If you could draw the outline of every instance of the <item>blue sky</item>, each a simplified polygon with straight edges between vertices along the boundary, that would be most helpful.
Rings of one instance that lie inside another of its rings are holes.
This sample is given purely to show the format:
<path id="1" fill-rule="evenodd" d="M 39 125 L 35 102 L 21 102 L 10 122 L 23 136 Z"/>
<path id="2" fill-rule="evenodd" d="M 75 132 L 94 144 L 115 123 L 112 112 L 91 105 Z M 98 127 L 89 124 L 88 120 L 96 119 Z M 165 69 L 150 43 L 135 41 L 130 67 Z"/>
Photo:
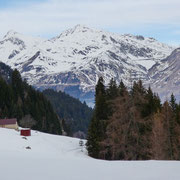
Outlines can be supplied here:
<path id="1" fill-rule="evenodd" d="M 180 0 L 153 0 L 149 1 L 145 0 L 0 0 L 0 39 L 10 30 L 12 29 L 23 34 L 43 37 L 48 38 L 58 35 L 64 30 L 72 27 L 78 24 L 83 24 L 87 26 L 112 32 L 121 33 L 119 34 L 129 33 L 137 35 L 142 35 L 155 38 L 163 42 L 180 46 Z"/>
<path id="2" fill-rule="evenodd" d="M 8 8 L 21 5 L 23 4 L 32 3 L 43 2 L 43 0 L 0 0 L 0 7 L 1 9 L 6 8 Z"/>

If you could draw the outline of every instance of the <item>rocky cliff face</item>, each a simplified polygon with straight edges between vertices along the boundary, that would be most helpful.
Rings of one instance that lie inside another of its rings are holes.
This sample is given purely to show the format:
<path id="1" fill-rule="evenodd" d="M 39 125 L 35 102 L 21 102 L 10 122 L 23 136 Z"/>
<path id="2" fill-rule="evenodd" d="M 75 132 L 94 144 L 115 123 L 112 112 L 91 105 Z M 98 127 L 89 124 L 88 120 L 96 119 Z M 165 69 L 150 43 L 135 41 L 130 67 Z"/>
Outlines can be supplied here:
<path id="1" fill-rule="evenodd" d="M 78 25 L 62 33 L 57 37 L 47 40 L 36 38 L 27 37 L 11 30 L 0 42 L 0 60 L 13 68 L 17 68 L 25 79 L 32 85 L 39 89 L 52 88 L 56 90 L 62 90 L 82 100 L 93 102 L 94 96 L 94 88 L 99 77 L 103 75 L 106 85 L 112 77 L 118 82 L 122 79 L 126 85 L 130 85 L 132 81 L 141 79 L 148 83 L 154 82 L 155 77 L 152 69 L 149 73 L 148 70 L 155 64 L 165 64 L 160 60 L 167 57 L 173 51 L 173 47 L 167 45 L 159 42 L 152 38 L 146 38 L 142 36 L 134 36 L 129 34 L 123 35 L 116 34 L 93 29 L 80 25 Z"/>

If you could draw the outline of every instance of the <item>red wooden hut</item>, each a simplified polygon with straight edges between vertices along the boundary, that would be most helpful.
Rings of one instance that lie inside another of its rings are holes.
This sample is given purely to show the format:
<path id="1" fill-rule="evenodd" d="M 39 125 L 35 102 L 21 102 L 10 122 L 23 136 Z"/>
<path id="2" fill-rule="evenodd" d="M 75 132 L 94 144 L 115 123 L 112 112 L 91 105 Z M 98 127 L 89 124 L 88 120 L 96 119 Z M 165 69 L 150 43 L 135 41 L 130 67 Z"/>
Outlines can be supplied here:
<path id="1" fill-rule="evenodd" d="M 14 119 L 0 119 L 0 127 L 12 129 L 18 130 L 18 128 L 17 119 L 13 118 Z"/>
<path id="2" fill-rule="evenodd" d="M 31 129 L 21 129 L 20 133 L 22 137 L 23 136 L 31 136 Z"/>

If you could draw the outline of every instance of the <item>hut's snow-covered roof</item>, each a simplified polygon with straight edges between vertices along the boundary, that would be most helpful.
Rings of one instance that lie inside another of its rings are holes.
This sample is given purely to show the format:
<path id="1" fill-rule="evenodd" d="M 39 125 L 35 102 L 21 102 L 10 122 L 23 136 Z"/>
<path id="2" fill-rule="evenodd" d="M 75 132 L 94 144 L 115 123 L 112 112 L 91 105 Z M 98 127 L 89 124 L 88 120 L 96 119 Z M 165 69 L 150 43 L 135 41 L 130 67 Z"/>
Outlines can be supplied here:
<path id="1" fill-rule="evenodd" d="M 17 120 L 18 119 L 14 118 L 12 119 L 0 119 L 0 125 L 5 125 L 16 124 Z"/>

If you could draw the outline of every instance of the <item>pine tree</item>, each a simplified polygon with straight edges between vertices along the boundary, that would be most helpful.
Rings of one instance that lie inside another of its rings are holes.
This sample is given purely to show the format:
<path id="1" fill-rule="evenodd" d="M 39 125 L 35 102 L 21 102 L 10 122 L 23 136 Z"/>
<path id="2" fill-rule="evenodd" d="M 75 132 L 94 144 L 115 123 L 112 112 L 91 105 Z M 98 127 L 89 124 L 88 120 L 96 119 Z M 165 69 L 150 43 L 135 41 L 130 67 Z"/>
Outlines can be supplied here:
<path id="1" fill-rule="evenodd" d="M 118 88 L 119 92 L 120 97 L 121 96 L 124 96 L 128 94 L 127 89 L 122 80 L 121 81 Z"/>
<path id="2" fill-rule="evenodd" d="M 107 119 L 108 111 L 106 110 L 108 110 L 107 106 L 106 93 L 104 83 L 104 81 L 102 77 L 100 77 L 98 82 L 96 86 L 95 101 L 95 116 L 97 120 L 103 120 Z"/>
<path id="3" fill-rule="evenodd" d="M 15 100 L 17 103 L 18 99 L 19 95 L 21 99 L 24 100 L 24 90 L 21 76 L 17 69 L 15 69 L 12 73 L 12 82 L 11 82 L 14 94 Z"/>
<path id="4" fill-rule="evenodd" d="M 88 155 L 95 158 L 99 158 L 100 146 L 100 144 L 99 144 L 101 140 L 100 135 L 99 137 L 100 132 L 98 128 L 100 127 L 100 124 L 98 120 L 93 117 L 90 124 L 88 132 L 87 141 L 86 146 L 88 151 Z"/>
<path id="5" fill-rule="evenodd" d="M 177 106 L 175 96 L 172 94 L 171 93 L 170 105 L 174 113 L 176 110 Z"/>
<path id="6" fill-rule="evenodd" d="M 87 145 L 88 154 L 93 157 L 96 158 L 100 157 L 99 156 L 100 148 L 100 143 L 105 137 L 105 133 L 107 124 L 108 112 L 108 106 L 106 98 L 106 94 L 105 87 L 103 83 L 103 79 L 104 78 L 100 77 L 96 86 L 95 99 L 95 108 L 93 118 L 92 118 L 88 132 Z"/>
<path id="7" fill-rule="evenodd" d="M 159 112 L 157 111 L 161 110 L 162 106 L 160 98 L 161 97 L 157 96 L 159 95 L 154 93 L 153 97 L 154 101 L 153 99 L 154 105 L 154 112 Z"/>
<path id="8" fill-rule="evenodd" d="M 138 82 L 134 82 L 133 85 L 131 92 L 132 96 L 134 97 L 139 96 L 137 97 L 141 96 L 144 96 L 146 92 L 145 88 L 143 87 L 142 82 L 140 79 Z"/>
<path id="9" fill-rule="evenodd" d="M 145 97 L 145 101 L 143 105 L 142 112 L 143 117 L 146 117 L 150 115 L 153 115 L 153 113 L 156 113 L 161 106 L 160 104 L 160 100 L 159 97 L 154 94 L 153 93 L 150 87 L 149 87 L 146 93 Z"/>
<path id="10" fill-rule="evenodd" d="M 177 104 L 176 113 L 176 120 L 179 125 L 180 125 L 180 104 Z"/>
<path id="11" fill-rule="evenodd" d="M 164 120 L 166 123 L 167 130 L 168 134 L 168 139 L 169 151 L 169 155 L 170 159 L 173 159 L 174 155 L 173 157 L 173 144 L 174 128 L 174 121 L 172 115 L 173 117 L 173 112 L 171 108 L 171 107 L 167 101 L 164 102 L 166 103 L 164 103 L 162 108 L 162 112 L 164 115 Z"/>
<path id="12" fill-rule="evenodd" d="M 112 78 L 110 81 L 109 86 L 108 84 L 108 89 L 106 90 L 107 94 L 107 98 L 111 100 L 117 97 L 118 95 L 118 88 L 115 80 Z"/>

